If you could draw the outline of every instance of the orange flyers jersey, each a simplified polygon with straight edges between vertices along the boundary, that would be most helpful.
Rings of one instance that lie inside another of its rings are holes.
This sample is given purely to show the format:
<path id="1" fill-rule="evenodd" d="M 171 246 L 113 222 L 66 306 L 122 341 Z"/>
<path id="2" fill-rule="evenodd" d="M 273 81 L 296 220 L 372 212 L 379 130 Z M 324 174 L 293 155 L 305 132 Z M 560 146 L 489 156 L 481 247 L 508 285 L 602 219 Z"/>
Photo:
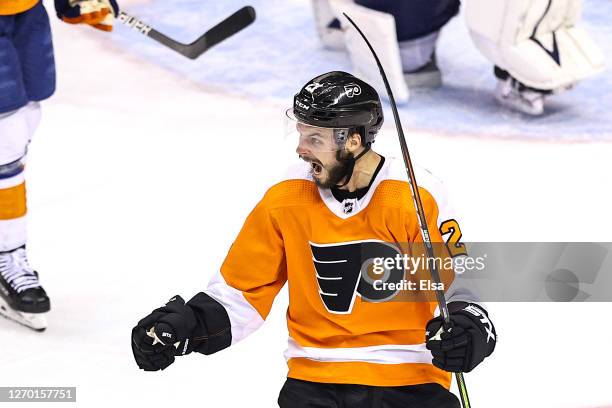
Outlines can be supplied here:
<path id="1" fill-rule="evenodd" d="M 420 231 L 404 167 L 398 160 L 386 159 L 365 197 L 338 202 L 329 189 L 319 189 L 309 175 L 310 166 L 305 163 L 297 165 L 284 180 L 270 188 L 248 217 L 217 275 L 211 281 L 206 292 L 226 308 L 231 323 L 232 343 L 239 341 L 260 326 L 268 314 L 277 293 L 288 281 L 289 305 L 287 314 L 289 337 L 289 346 L 285 353 L 289 368 L 289 377 L 317 382 L 395 386 L 435 382 L 449 388 L 451 375 L 434 367 L 431 363 L 432 358 L 424 343 L 426 323 L 435 315 L 436 303 L 420 302 L 365 302 L 366 289 L 360 281 L 360 267 L 354 255 L 367 248 L 389 242 L 410 242 L 421 241 Z M 438 226 L 441 222 L 452 218 L 442 193 L 441 183 L 426 171 L 417 171 L 417 178 L 432 240 L 443 242 Z"/>
<path id="2" fill-rule="evenodd" d="M 0 15 L 12 15 L 16 14 L 21 13 L 30 9 L 36 5 L 40 0 L 0 0 Z"/>

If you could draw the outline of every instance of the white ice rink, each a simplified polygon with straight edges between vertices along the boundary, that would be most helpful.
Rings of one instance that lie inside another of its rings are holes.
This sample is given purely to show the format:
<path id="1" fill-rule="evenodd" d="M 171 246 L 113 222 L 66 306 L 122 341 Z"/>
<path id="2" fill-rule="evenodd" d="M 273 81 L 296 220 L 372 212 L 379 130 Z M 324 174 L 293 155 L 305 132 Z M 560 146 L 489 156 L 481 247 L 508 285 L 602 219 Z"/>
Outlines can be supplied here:
<path id="1" fill-rule="evenodd" d="M 137 369 L 130 350 L 130 329 L 142 317 L 177 293 L 187 298 L 200 291 L 223 260 L 246 215 L 291 157 L 283 148 L 283 111 L 292 101 L 262 100 L 189 80 L 123 48 L 111 36 L 138 36 L 123 29 L 109 35 L 63 24 L 52 18 L 58 73 L 57 95 L 43 104 L 43 120 L 32 145 L 27 169 L 29 204 L 29 256 L 53 302 L 48 330 L 40 335 L 0 318 L 0 386 L 76 386 L 78 407 L 146 406 L 155 407 L 273 407 L 287 371 L 284 359 L 286 292 L 281 292 L 265 325 L 245 341 L 212 356 L 189 355 L 162 372 L 148 373 Z M 413 159 L 446 181 L 460 215 L 465 241 L 611 241 L 611 142 L 577 143 L 495 139 L 494 129 L 490 138 L 412 130 L 406 135 Z M 611 408 L 612 327 L 610 303 L 507 303 L 489 305 L 500 337 L 495 354 L 466 378 L 473 407 Z M 385 154 L 399 154 L 390 114 L 375 146 Z M 249 64 L 237 57 L 236 64 Z M 124 8 L 134 3 L 123 0 Z"/>

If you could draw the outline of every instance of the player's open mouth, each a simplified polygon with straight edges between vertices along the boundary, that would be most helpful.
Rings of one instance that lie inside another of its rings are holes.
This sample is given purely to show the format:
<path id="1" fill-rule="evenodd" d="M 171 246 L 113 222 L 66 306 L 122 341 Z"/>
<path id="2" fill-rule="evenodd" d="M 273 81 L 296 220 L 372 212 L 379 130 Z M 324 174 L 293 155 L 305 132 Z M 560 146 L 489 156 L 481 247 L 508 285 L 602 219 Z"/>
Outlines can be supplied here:
<path id="1" fill-rule="evenodd" d="M 320 164 L 315 162 L 311 162 L 311 167 L 313 171 L 314 175 L 320 175 L 323 169 L 321 165 Z"/>

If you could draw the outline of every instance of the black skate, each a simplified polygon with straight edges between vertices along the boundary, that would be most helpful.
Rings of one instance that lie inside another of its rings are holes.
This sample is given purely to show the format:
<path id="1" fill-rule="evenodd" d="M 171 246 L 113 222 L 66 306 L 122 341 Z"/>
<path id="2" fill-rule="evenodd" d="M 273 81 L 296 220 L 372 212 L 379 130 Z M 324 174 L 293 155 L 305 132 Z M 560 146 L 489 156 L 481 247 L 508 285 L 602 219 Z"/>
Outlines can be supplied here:
<path id="1" fill-rule="evenodd" d="M 47 325 L 45 315 L 50 309 L 50 300 L 39 282 L 37 273 L 29 265 L 24 246 L 11 251 L 0 253 L 0 314 L 19 323 L 38 331 L 44 331 Z"/>

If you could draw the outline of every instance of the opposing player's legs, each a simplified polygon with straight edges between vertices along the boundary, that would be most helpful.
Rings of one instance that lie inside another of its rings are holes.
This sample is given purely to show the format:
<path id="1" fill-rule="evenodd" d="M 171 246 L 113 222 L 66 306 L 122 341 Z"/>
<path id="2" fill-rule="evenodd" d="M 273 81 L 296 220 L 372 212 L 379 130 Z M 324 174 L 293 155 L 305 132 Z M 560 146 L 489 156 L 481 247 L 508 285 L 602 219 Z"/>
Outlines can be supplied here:
<path id="1" fill-rule="evenodd" d="M 23 81 L 23 76 L 18 53 L 13 42 L 13 38 L 16 20 L 15 16 L 6 16 L 0 15 L 0 110 L 0 114 L 15 110 L 27 104 L 28 99 L 25 87 Z"/>
<path id="2" fill-rule="evenodd" d="M 38 102 L 31 103 L 15 111 L 0 114 L 0 314 L 37 330 L 42 330 L 47 326 L 42 314 L 50 310 L 49 299 L 39 282 L 38 275 L 29 265 L 25 249 L 26 237 L 26 195 L 24 171 L 27 147 L 39 118 Z"/>
<path id="3" fill-rule="evenodd" d="M 53 47 L 48 15 L 41 1 L 33 8 L 16 16 L 13 43 L 17 53 L 21 67 L 24 87 L 28 101 L 41 101 L 51 96 L 55 92 L 56 79 Z"/>
<path id="4" fill-rule="evenodd" d="M 40 119 L 40 107 L 37 101 L 48 98 L 55 90 L 55 71 L 48 17 L 41 2 L 33 8 L 13 16 L 0 16 L 0 87 L 4 88 L 0 96 L 0 314 L 37 330 L 42 330 L 47 326 L 42 314 L 50 310 L 50 302 L 38 279 L 38 275 L 29 265 L 25 251 L 26 237 L 26 194 L 24 169 L 27 149 Z"/>

